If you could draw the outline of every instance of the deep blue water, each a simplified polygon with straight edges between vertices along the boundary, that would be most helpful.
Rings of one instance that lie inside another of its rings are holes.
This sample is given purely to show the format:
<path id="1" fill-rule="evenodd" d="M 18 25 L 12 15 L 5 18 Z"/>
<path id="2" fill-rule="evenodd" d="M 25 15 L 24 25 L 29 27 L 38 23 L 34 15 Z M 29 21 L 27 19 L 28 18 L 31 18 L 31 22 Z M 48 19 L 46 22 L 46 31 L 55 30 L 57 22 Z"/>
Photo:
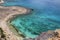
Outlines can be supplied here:
<path id="1" fill-rule="evenodd" d="M 16 27 L 14 28 L 18 28 L 17 29 L 20 33 L 21 31 L 23 35 L 27 37 L 34 38 L 42 32 L 46 31 L 51 30 L 59 29 L 60 27 L 59 23 L 60 25 L 60 0 L 12 0 L 14 1 L 10 0 L 5 0 L 5 4 L 2 5 L 7 6 L 14 6 L 12 5 L 17 6 L 15 5 L 20 6 L 21 6 L 33 9 L 33 10 L 30 14 L 26 15 L 20 15 L 15 18 L 13 18 L 15 19 L 11 21 L 11 24 Z"/>

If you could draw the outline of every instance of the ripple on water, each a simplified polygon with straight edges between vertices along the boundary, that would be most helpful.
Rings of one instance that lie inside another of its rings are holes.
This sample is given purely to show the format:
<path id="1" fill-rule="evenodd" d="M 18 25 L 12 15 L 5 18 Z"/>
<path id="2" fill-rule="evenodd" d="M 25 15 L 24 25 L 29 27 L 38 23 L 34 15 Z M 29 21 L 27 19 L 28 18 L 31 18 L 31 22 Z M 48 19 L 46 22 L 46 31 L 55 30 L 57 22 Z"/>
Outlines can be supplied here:
<path id="1" fill-rule="evenodd" d="M 34 38 L 42 32 L 50 30 L 54 30 L 60 28 L 60 24 L 59 26 L 60 22 L 59 23 L 60 19 L 58 18 L 60 18 L 59 13 L 60 15 L 60 7 L 59 2 L 60 4 L 59 0 L 55 1 L 57 0 L 50 1 L 52 0 L 25 0 L 27 1 L 21 0 L 12 0 L 14 1 L 10 0 L 11 1 L 8 0 L 4 2 L 6 3 L 2 4 L 5 6 L 10 6 L 17 5 L 26 7 L 30 8 L 37 9 L 36 11 L 32 12 L 32 14 L 26 15 L 21 15 L 15 18 L 14 17 L 14 21 L 13 19 L 10 24 L 15 26 L 15 28 L 25 36 L 27 37 Z M 42 14 L 41 12 L 42 10 Z"/>
<path id="2" fill-rule="evenodd" d="M 40 33 L 50 30 L 54 30 L 60 28 L 60 25 L 54 20 L 50 18 L 44 17 L 46 15 L 41 15 L 40 13 L 39 16 L 37 12 L 37 15 L 34 13 L 31 14 L 25 15 L 20 15 L 13 19 L 10 24 L 15 26 L 15 28 L 25 36 L 27 37 L 34 38 L 40 34 Z"/>

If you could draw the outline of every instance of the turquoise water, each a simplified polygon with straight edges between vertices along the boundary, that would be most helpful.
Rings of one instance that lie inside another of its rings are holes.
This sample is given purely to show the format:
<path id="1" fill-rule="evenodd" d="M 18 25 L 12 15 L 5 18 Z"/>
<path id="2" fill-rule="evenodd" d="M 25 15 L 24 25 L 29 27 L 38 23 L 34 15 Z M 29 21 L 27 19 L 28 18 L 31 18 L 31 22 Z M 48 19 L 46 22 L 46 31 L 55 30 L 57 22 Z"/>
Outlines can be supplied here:
<path id="1" fill-rule="evenodd" d="M 13 19 L 10 24 L 12 25 L 20 32 L 25 36 L 28 37 L 33 38 L 37 37 L 37 34 L 38 36 L 41 32 L 45 32 L 45 31 L 59 29 L 60 27 L 59 23 L 60 25 L 60 0 L 12 0 L 14 1 L 10 0 L 8 0 L 4 2 L 6 3 L 2 5 L 7 6 L 14 6 L 12 5 L 17 6 L 22 6 L 33 9 L 33 10 L 30 14 L 24 15 L 20 15 L 15 18 L 14 17 L 14 21 Z"/>

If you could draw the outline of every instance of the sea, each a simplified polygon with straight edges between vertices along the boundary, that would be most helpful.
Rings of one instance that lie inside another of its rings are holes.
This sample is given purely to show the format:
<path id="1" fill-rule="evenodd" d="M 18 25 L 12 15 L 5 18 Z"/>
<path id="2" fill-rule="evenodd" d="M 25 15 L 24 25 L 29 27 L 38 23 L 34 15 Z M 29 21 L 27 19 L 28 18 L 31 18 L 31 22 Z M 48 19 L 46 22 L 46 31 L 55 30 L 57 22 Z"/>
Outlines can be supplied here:
<path id="1" fill-rule="evenodd" d="M 49 30 L 53 30 L 60 29 L 60 0 L 3 0 L 6 2 L 2 5 L 5 6 L 17 6 L 21 7 L 19 6 L 28 8 L 33 9 L 30 13 L 26 15 L 24 14 L 16 16 L 17 17 L 13 19 L 13 20 L 9 23 L 15 27 L 13 28 L 16 28 L 20 34 L 21 31 L 22 35 L 24 35 L 26 37 L 30 38 L 34 38 L 41 34 L 43 32 L 45 32 Z"/>

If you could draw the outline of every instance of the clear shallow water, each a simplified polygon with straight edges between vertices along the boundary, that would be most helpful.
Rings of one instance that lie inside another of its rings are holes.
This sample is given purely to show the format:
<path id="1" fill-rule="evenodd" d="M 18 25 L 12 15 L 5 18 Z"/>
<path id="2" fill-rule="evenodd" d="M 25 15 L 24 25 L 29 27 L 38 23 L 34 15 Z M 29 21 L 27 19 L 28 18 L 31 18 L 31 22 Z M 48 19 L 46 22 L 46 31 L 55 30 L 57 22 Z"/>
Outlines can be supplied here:
<path id="1" fill-rule="evenodd" d="M 11 22 L 12 25 L 16 27 L 14 28 L 17 28 L 18 31 L 23 33 L 23 35 L 25 35 L 27 37 L 34 38 L 42 32 L 50 30 L 54 30 L 60 28 L 60 24 L 59 26 L 60 22 L 60 0 L 12 0 L 14 1 L 10 0 L 6 0 L 8 1 L 5 0 L 5 2 L 6 3 L 2 5 L 7 6 L 13 6 L 13 5 L 17 6 L 15 5 L 27 7 L 33 9 L 34 9 L 32 13 L 28 15 L 20 15 L 18 16 L 13 20 Z"/>

